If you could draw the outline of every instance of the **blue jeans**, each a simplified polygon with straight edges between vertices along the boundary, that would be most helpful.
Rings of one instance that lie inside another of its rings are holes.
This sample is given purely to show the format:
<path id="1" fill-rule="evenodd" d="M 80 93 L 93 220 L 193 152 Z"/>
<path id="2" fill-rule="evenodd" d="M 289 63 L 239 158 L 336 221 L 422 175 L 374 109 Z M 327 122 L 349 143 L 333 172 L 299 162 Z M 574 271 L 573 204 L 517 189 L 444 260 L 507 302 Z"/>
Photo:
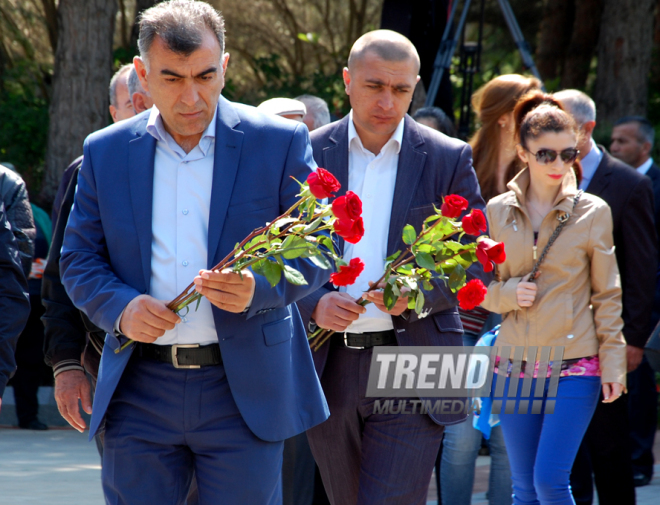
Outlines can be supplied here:
<path id="1" fill-rule="evenodd" d="M 440 490 L 443 505 L 467 505 L 471 503 L 475 472 L 475 464 L 481 444 L 482 433 L 472 426 L 473 418 L 471 414 L 465 422 L 445 427 L 441 463 L 436 470 L 440 476 Z M 492 429 L 489 442 L 491 461 L 488 497 L 490 505 L 511 505 L 512 501 L 511 475 L 508 458 L 501 427 L 497 426 Z M 477 337 L 473 334 L 465 333 L 463 339 L 464 346 L 472 346 L 476 345 Z"/>
<path id="2" fill-rule="evenodd" d="M 569 483 L 571 469 L 580 444 L 594 412 L 599 396 L 601 382 L 599 377 L 560 377 L 558 386 L 554 414 L 545 414 L 543 410 L 540 414 L 517 414 L 523 381 L 519 381 L 517 394 L 515 398 L 516 406 L 513 414 L 500 414 L 501 424 L 511 467 L 515 505 L 575 505 Z M 545 380 L 544 395 L 547 395 L 549 380 Z M 533 395 L 537 379 L 533 379 L 531 389 Z M 509 379 L 506 378 L 505 394 L 507 394 Z M 497 380 L 504 379 L 498 376 Z"/>

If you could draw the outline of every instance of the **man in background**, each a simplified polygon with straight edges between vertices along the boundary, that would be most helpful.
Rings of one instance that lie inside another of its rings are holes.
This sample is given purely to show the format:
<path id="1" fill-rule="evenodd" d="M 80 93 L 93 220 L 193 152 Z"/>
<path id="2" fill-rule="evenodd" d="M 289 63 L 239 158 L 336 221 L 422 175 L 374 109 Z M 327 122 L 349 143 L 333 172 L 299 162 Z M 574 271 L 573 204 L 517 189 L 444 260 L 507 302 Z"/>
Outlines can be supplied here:
<path id="1" fill-rule="evenodd" d="M 299 96 L 295 98 L 306 106 L 306 113 L 302 120 L 307 126 L 309 131 L 311 132 L 331 122 L 330 112 L 327 103 L 322 98 L 307 94 Z"/>
<path id="2" fill-rule="evenodd" d="M 135 114 L 139 114 L 149 109 L 153 106 L 153 101 L 150 94 L 143 88 L 139 80 L 135 67 L 133 66 L 129 73 L 127 83 L 129 95 L 131 98 L 133 109 Z"/>
<path id="3" fill-rule="evenodd" d="M 16 241 L 6 217 L 4 202 L 0 201 L 0 312 L 3 316 L 0 320 L 0 409 L 2 404 L 2 398 L 7 382 L 16 369 L 16 364 L 14 354 L 17 341 L 27 321 L 30 311 L 28 288 L 26 278 L 23 272 Z"/>
<path id="4" fill-rule="evenodd" d="M 635 486 L 646 486 L 652 480 L 654 464 L 653 448 L 657 426 L 657 391 L 655 383 L 655 374 L 645 357 L 639 367 L 628 375 L 629 407 L 629 417 L 631 428 L 631 440 L 632 460 Z M 660 170 L 650 155 L 654 144 L 655 131 L 652 124 L 646 118 L 639 116 L 629 116 L 620 119 L 616 122 L 611 135 L 611 152 L 613 156 L 628 164 L 641 174 L 651 179 L 653 187 L 655 210 L 654 215 L 656 230 L 660 238 Z M 650 327 L 654 328 L 660 319 L 660 275 L 656 279 L 655 295 Z"/>
<path id="5" fill-rule="evenodd" d="M 133 65 L 131 64 L 124 65 L 115 73 L 110 82 L 109 93 L 110 104 L 109 109 L 114 123 L 131 117 L 135 115 L 131 98 L 128 88 L 128 75 Z"/>

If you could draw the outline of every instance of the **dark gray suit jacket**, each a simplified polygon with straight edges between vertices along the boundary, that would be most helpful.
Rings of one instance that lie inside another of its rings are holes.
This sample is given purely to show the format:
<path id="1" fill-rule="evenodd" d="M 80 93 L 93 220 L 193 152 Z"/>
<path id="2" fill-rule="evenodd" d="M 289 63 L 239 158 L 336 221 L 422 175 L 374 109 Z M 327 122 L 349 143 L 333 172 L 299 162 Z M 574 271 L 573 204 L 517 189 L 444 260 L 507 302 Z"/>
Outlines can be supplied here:
<path id="1" fill-rule="evenodd" d="M 476 208 L 484 211 L 485 204 L 481 196 L 478 182 L 472 166 L 471 148 L 466 143 L 446 136 L 432 129 L 417 123 L 406 114 L 403 138 L 399 157 L 387 247 L 388 256 L 406 247 L 402 240 L 402 229 L 407 224 L 412 224 L 418 232 L 425 218 L 433 213 L 433 204 L 440 207 L 443 197 L 454 193 L 468 199 L 470 209 Z M 461 346 L 463 329 L 458 315 L 456 296 L 441 282 L 435 282 L 433 291 L 425 292 L 426 308 L 431 313 L 421 320 L 414 311 L 392 318 L 398 342 L 400 346 Z M 340 196 L 348 190 L 348 117 L 312 132 L 311 137 L 314 157 L 317 164 L 334 174 L 341 184 Z M 319 290 L 299 301 L 298 305 L 305 324 L 309 323 L 313 311 L 322 296 L 336 288 L 329 283 Z M 318 374 L 322 376 L 330 346 L 326 344 L 319 350 L 312 353 Z M 480 265 L 475 265 L 468 270 L 468 278 L 480 277 L 487 286 L 490 281 L 490 275 L 485 273 Z M 431 414 L 432 418 L 440 424 L 449 424 L 461 420 L 465 416 Z M 343 250 L 343 240 L 338 246 Z"/>
<path id="2" fill-rule="evenodd" d="M 622 317 L 624 322 L 623 333 L 627 343 L 642 348 L 650 335 L 650 317 L 653 307 L 658 261 L 658 254 L 652 183 L 649 177 L 644 176 L 631 167 L 610 155 L 603 146 L 599 146 L 604 155 L 586 191 L 605 200 L 611 208 L 613 220 L 613 236 L 618 267 L 620 271 L 623 295 L 623 304 Z"/>

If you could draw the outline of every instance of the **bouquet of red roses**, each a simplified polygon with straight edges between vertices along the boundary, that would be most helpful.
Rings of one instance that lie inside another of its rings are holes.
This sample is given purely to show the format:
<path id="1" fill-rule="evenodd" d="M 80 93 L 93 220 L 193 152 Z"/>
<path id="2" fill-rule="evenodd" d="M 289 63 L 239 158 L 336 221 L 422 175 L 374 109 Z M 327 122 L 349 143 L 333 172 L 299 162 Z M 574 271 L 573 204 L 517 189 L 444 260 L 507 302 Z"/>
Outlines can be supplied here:
<path id="1" fill-rule="evenodd" d="M 503 243 L 498 243 L 481 234 L 487 230 L 487 223 L 484 214 L 476 208 L 459 220 L 459 216 L 468 208 L 468 200 L 458 195 L 450 195 L 444 198 L 440 210 L 434 206 L 435 213 L 425 219 L 419 235 L 412 225 L 404 226 L 402 240 L 408 247 L 403 251 L 399 251 L 387 258 L 383 275 L 367 291 L 379 289 L 383 286 L 383 300 L 386 308 L 391 309 L 400 297 L 407 297 L 408 308 L 415 311 L 422 318 L 429 313 L 424 311 L 425 293 L 433 289 L 432 279 L 442 280 L 457 296 L 461 308 L 470 310 L 481 304 L 488 290 L 478 278 L 466 283 L 466 269 L 476 262 L 480 263 L 486 272 L 493 271 L 493 264 L 502 263 L 506 257 Z M 335 332 L 319 329 L 309 337 L 313 351 L 317 350 Z M 336 286 L 341 286 L 343 281 L 353 284 L 359 273 L 354 278 L 349 275 L 342 276 L 340 270 L 331 280 Z M 461 238 L 466 234 L 478 237 L 475 242 L 461 243 Z M 365 306 L 369 301 L 360 298 L 355 302 Z"/>
<path id="2" fill-rule="evenodd" d="M 273 287 L 278 284 L 283 276 L 287 282 L 297 285 L 307 285 L 304 275 L 283 261 L 298 258 L 307 258 L 321 269 L 331 269 L 333 262 L 338 272 L 331 274 L 331 278 L 338 276 L 348 285 L 355 281 L 348 282 L 349 272 L 360 271 L 365 267 L 359 258 L 355 258 L 348 264 L 337 254 L 332 237 L 334 233 L 350 243 L 358 243 L 363 236 L 362 203 L 358 197 L 350 191 L 334 200 L 331 204 L 324 204 L 318 200 L 332 198 L 341 187 L 338 181 L 329 171 L 319 168 L 309 175 L 305 183 L 299 183 L 301 187 L 298 201 L 283 214 L 264 226 L 253 231 L 230 252 L 225 258 L 211 269 L 217 271 L 228 269 L 240 274 L 243 269 L 250 268 L 256 274 L 264 276 Z M 187 313 L 190 304 L 197 302 L 198 307 L 203 295 L 195 290 L 195 286 L 192 282 L 183 292 L 168 304 L 169 309 L 182 316 Z M 118 352 L 133 341 L 128 341 Z"/>

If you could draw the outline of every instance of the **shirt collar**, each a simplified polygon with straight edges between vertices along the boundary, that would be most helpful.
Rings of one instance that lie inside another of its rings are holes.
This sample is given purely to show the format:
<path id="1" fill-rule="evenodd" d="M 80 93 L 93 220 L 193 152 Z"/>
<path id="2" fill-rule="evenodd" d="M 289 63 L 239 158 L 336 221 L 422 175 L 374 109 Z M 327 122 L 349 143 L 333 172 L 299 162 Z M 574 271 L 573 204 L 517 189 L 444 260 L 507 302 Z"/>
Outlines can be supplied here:
<path id="1" fill-rule="evenodd" d="M 148 133 L 152 135 L 157 141 L 166 143 L 172 150 L 181 154 L 185 157 L 185 153 L 166 130 L 163 123 L 162 117 L 158 108 L 154 105 L 151 109 L 146 129 Z M 204 156 L 207 155 L 211 142 L 215 140 L 216 131 L 217 105 L 212 120 L 204 131 L 198 145 Z"/>
<path id="2" fill-rule="evenodd" d="M 395 154 L 399 154 L 403 138 L 405 118 L 402 118 L 400 122 L 390 138 L 381 150 L 381 153 L 387 149 L 389 145 L 394 144 Z M 355 146 L 364 151 L 369 152 L 364 147 L 354 125 L 353 118 L 353 110 L 351 110 L 349 114 L 348 139 L 349 143 L 349 152 Z"/>
<path id="3" fill-rule="evenodd" d="M 646 175 L 648 171 L 653 164 L 653 160 L 654 159 L 650 158 L 648 160 L 638 167 L 637 166 L 636 170 L 643 175 Z"/>
<path id="4" fill-rule="evenodd" d="M 583 184 L 590 181 L 593 177 L 602 159 L 603 154 L 597 146 L 595 142 L 592 137 L 590 140 L 591 148 L 589 152 L 581 161 L 582 168 L 583 172 Z"/>

